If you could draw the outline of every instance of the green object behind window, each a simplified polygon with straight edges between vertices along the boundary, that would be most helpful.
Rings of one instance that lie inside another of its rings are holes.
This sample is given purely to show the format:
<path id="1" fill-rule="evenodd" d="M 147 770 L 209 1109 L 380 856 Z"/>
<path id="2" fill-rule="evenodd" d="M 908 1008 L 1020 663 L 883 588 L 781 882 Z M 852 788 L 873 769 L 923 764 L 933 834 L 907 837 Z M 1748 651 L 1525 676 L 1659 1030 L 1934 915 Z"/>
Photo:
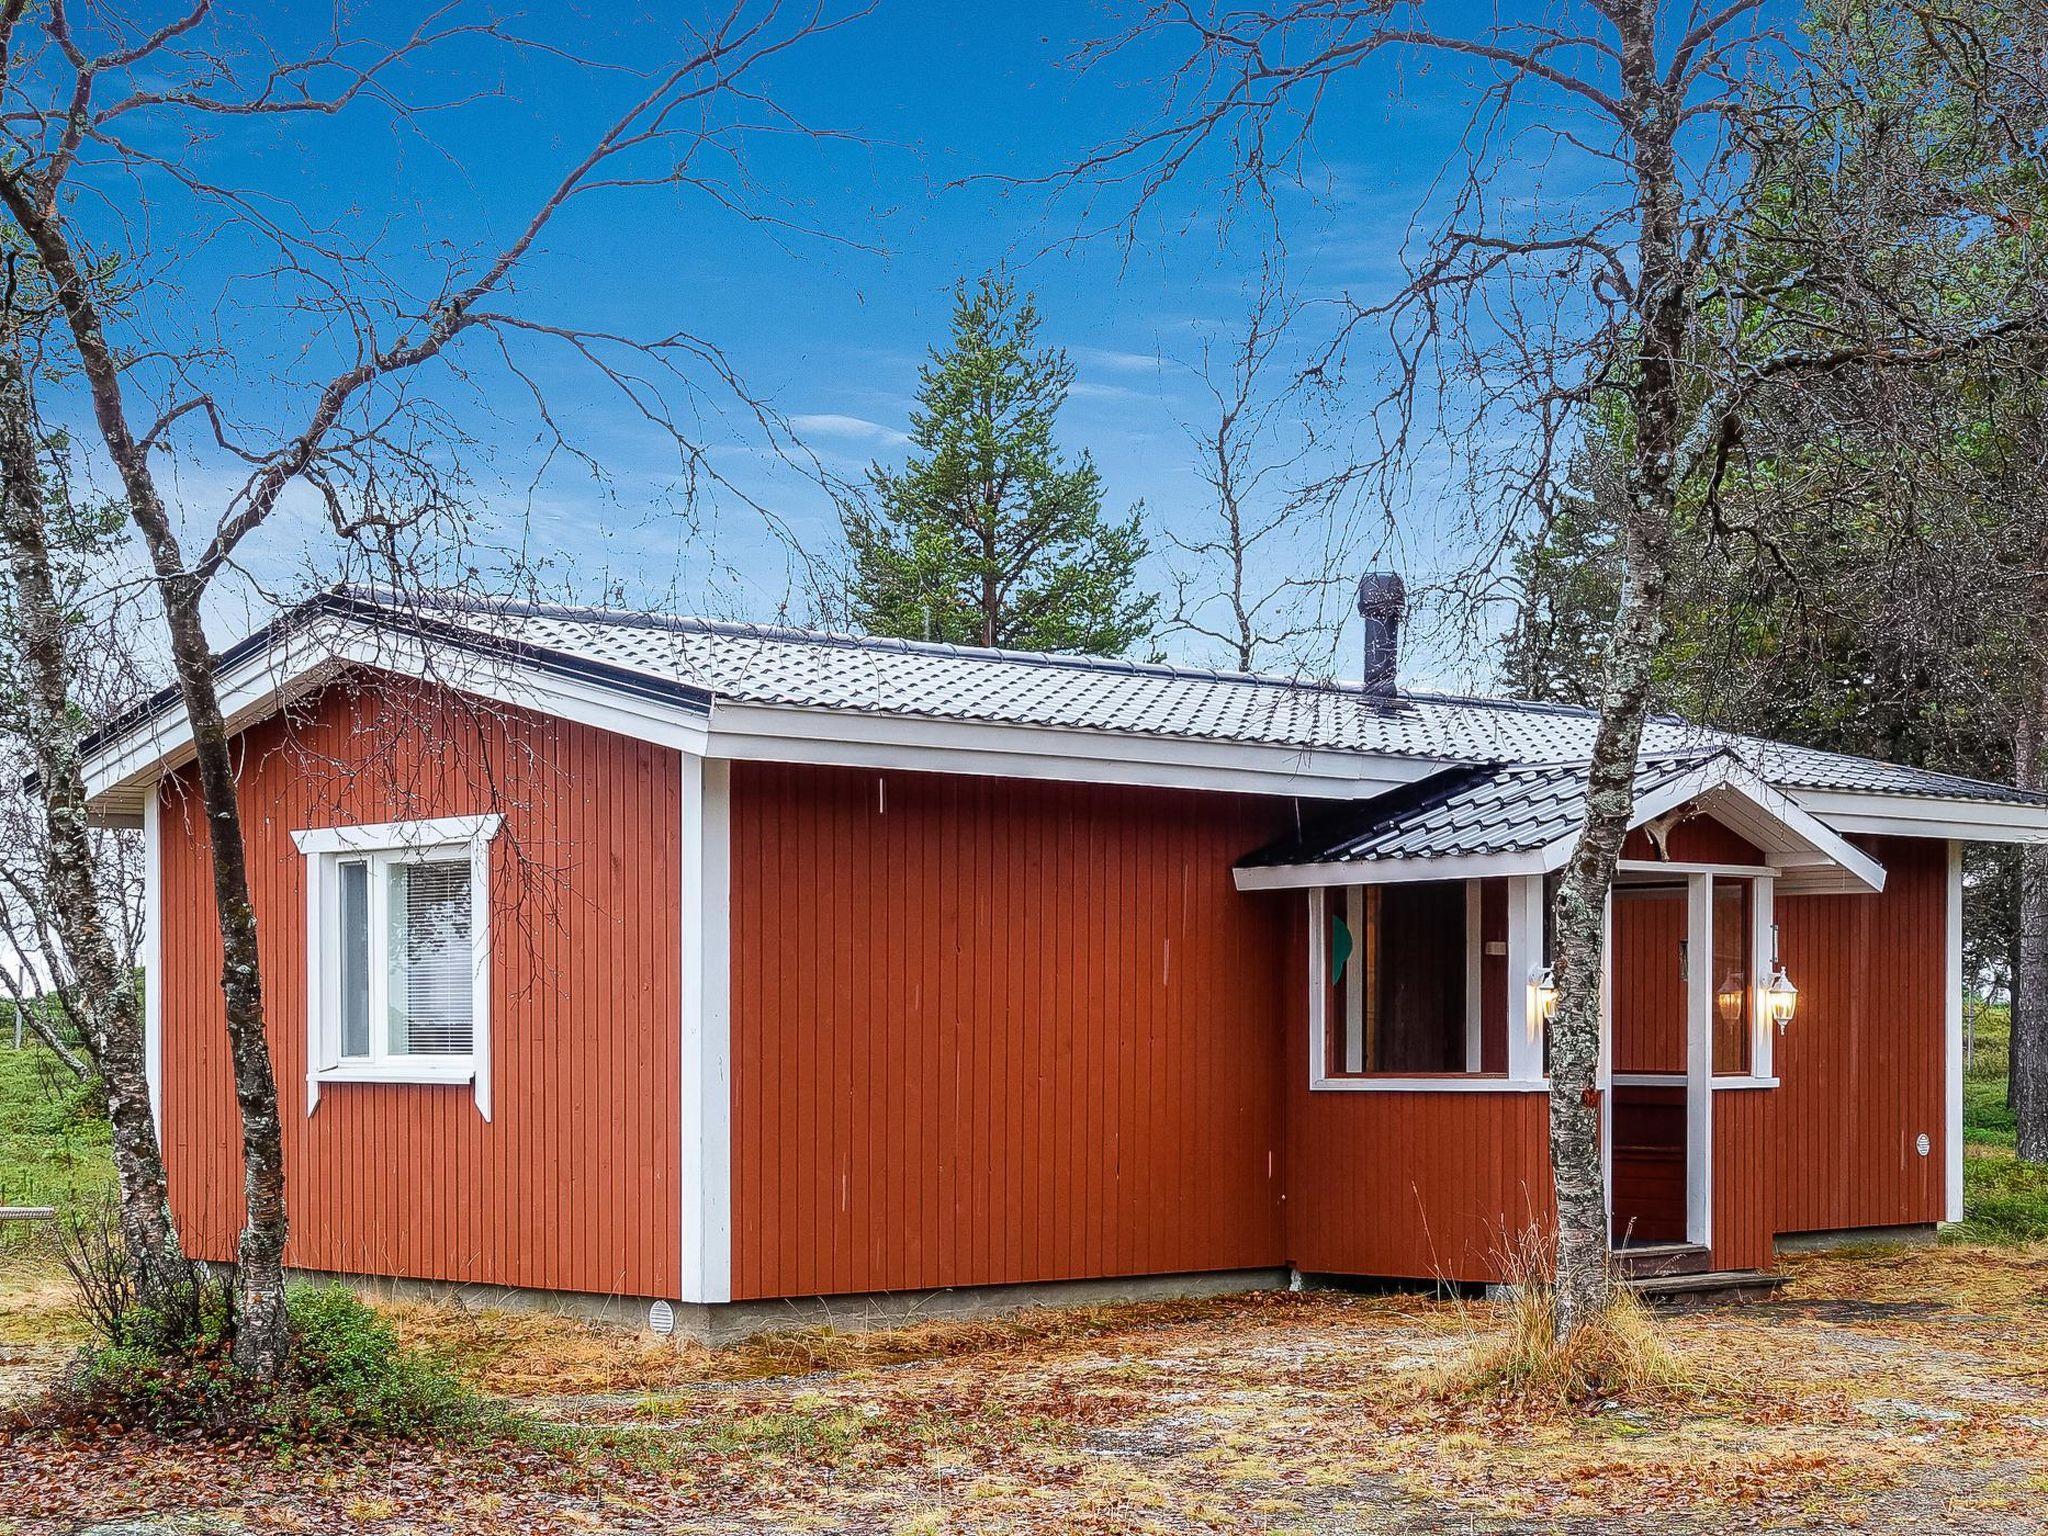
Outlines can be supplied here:
<path id="1" fill-rule="evenodd" d="M 1354 940 L 1349 926 L 1341 915 L 1332 915 L 1331 953 L 1332 957 L 1332 984 L 1342 981 L 1347 963 L 1354 950 Z"/>

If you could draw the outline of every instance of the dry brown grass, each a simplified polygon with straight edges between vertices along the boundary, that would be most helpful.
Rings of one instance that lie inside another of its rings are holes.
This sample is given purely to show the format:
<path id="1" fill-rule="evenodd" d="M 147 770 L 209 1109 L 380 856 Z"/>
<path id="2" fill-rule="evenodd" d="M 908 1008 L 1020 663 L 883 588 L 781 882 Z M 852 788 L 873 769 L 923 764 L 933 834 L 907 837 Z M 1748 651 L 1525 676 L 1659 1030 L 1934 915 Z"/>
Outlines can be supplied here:
<path id="1" fill-rule="evenodd" d="M 816 1327 L 760 1335 L 719 1349 L 554 1314 L 463 1307 L 451 1304 L 378 1303 L 406 1343 L 430 1350 L 490 1392 L 513 1397 L 565 1396 L 657 1390 L 694 1384 L 747 1382 L 831 1372 L 860 1372 L 905 1363 L 1089 1345 L 1113 1335 L 1152 1332 L 1204 1320 L 1248 1304 L 1245 1299 L 1140 1302 L 1064 1309 L 1033 1309 L 997 1318 L 925 1321 L 890 1329 L 856 1333 Z M 1288 1300 L 1280 1296 L 1252 1304 L 1285 1307 Z"/>
<path id="2" fill-rule="evenodd" d="M 75 1288 L 55 1256 L 40 1246 L 26 1246 L 0 1255 L 0 1342 L 71 1342 L 83 1339 L 87 1330 L 79 1310 Z"/>
<path id="3" fill-rule="evenodd" d="M 1655 1318 L 1631 1290 L 1617 1290 L 1605 1312 L 1561 1341 L 1556 1339 L 1551 1317 L 1552 1293 L 1547 1283 L 1524 1283 L 1505 1300 L 1489 1304 L 1488 1324 L 1465 1358 L 1447 1374 L 1445 1385 L 1453 1394 L 1485 1396 L 1538 1412 L 1576 1410 L 1590 1406 L 1663 1404 L 1688 1394 L 1694 1385 L 1693 1372 L 1662 1335 Z"/>
<path id="4" fill-rule="evenodd" d="M 1440 1376 L 1438 1391 L 1450 1398 L 1489 1399 L 1499 1407 L 1538 1417 L 1600 1406 L 1668 1404 L 1694 1388 L 1693 1373 L 1663 1335 L 1654 1316 L 1636 1294 L 1615 1282 L 1606 1312 L 1559 1341 L 1553 1327 L 1554 1253 L 1549 1242 L 1532 1229 L 1499 1240 L 1495 1260 L 1507 1283 L 1504 1298 L 1479 1307 L 1459 1306 L 1459 1318 L 1473 1338 L 1463 1358 Z"/>

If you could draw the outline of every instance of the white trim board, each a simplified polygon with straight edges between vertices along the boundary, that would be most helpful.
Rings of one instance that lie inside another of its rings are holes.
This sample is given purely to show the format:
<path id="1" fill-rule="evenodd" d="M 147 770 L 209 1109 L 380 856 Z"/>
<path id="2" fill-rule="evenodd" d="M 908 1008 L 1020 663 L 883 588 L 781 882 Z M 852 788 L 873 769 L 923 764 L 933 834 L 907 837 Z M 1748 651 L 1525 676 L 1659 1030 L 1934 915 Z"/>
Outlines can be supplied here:
<path id="1" fill-rule="evenodd" d="M 457 647 L 430 647 L 416 637 L 328 616 L 242 659 L 218 679 L 219 703 L 231 734 L 269 717 L 352 667 L 379 670 L 517 708 L 529 709 L 683 750 L 703 748 L 706 708 L 690 709 L 588 679 L 565 675 L 504 655 L 486 654 Z M 191 731 L 182 702 L 89 753 L 83 765 L 88 798 L 100 816 L 133 814 L 147 785 L 192 759 Z"/>
<path id="2" fill-rule="evenodd" d="M 1944 1100 L 1944 1209 L 1947 1222 L 1964 1220 L 1963 1009 L 1964 966 L 1963 961 L 1963 849 L 1961 841 L 1951 840 L 1948 844 L 1945 923 Z"/>
<path id="3" fill-rule="evenodd" d="M 681 759 L 681 943 L 679 1237 L 680 1300 L 694 1304 L 730 1301 L 732 1260 L 730 1013 L 730 764 L 686 753 Z"/>
<path id="4" fill-rule="evenodd" d="M 144 801 L 141 812 L 144 857 L 143 932 L 145 1071 L 152 1119 L 161 1157 L 168 1159 L 168 1145 L 163 1118 L 163 1080 L 164 1058 L 163 1029 L 163 878 L 160 795 L 153 788 Z"/>
<path id="5" fill-rule="evenodd" d="M 1789 792 L 1804 806 L 1844 832 L 1984 842 L 2025 843 L 2048 841 L 2048 807 L 1929 796 L 1795 789 Z"/>

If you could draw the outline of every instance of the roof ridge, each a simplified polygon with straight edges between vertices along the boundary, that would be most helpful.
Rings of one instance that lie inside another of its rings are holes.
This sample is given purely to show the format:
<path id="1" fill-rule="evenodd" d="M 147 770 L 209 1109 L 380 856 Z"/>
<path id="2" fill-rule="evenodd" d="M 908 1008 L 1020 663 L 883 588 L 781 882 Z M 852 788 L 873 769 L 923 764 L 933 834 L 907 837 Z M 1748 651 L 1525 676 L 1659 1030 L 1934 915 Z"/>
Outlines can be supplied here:
<path id="1" fill-rule="evenodd" d="M 527 599 L 475 597 L 444 590 L 410 606 L 442 608 L 452 612 L 557 619 L 625 627 L 954 658 L 985 659 L 1071 670 L 1199 681 L 1230 682 L 1297 691 L 1310 691 L 1377 701 L 1437 703 L 1575 718 L 1594 718 L 1599 712 L 1589 706 L 1497 695 L 1463 694 L 1427 689 L 1399 689 L 1388 697 L 1367 692 L 1361 680 L 1267 673 L 1098 656 L 963 645 L 790 625 L 714 619 L 698 616 Z M 340 584 L 331 590 L 335 597 L 393 608 L 383 589 L 373 584 Z M 1666 713 L 1647 717 L 1658 723 L 1692 727 L 1726 737 L 1732 734 Z"/>

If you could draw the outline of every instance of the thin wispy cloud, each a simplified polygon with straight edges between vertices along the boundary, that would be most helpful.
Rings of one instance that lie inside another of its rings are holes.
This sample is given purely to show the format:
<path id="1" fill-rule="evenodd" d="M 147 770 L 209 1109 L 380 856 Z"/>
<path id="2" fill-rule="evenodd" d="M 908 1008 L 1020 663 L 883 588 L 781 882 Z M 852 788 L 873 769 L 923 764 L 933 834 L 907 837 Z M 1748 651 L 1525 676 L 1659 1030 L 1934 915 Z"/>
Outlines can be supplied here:
<path id="1" fill-rule="evenodd" d="M 1073 357 L 1082 362 L 1104 371 L 1119 373 L 1154 373 L 1160 370 L 1162 363 L 1158 354 L 1126 351 L 1083 346 L 1068 349 Z"/>
<path id="2" fill-rule="evenodd" d="M 791 425 L 798 433 L 806 436 L 856 441 L 898 447 L 909 442 L 908 436 L 901 431 L 858 416 L 833 413 L 796 414 L 790 418 Z"/>

